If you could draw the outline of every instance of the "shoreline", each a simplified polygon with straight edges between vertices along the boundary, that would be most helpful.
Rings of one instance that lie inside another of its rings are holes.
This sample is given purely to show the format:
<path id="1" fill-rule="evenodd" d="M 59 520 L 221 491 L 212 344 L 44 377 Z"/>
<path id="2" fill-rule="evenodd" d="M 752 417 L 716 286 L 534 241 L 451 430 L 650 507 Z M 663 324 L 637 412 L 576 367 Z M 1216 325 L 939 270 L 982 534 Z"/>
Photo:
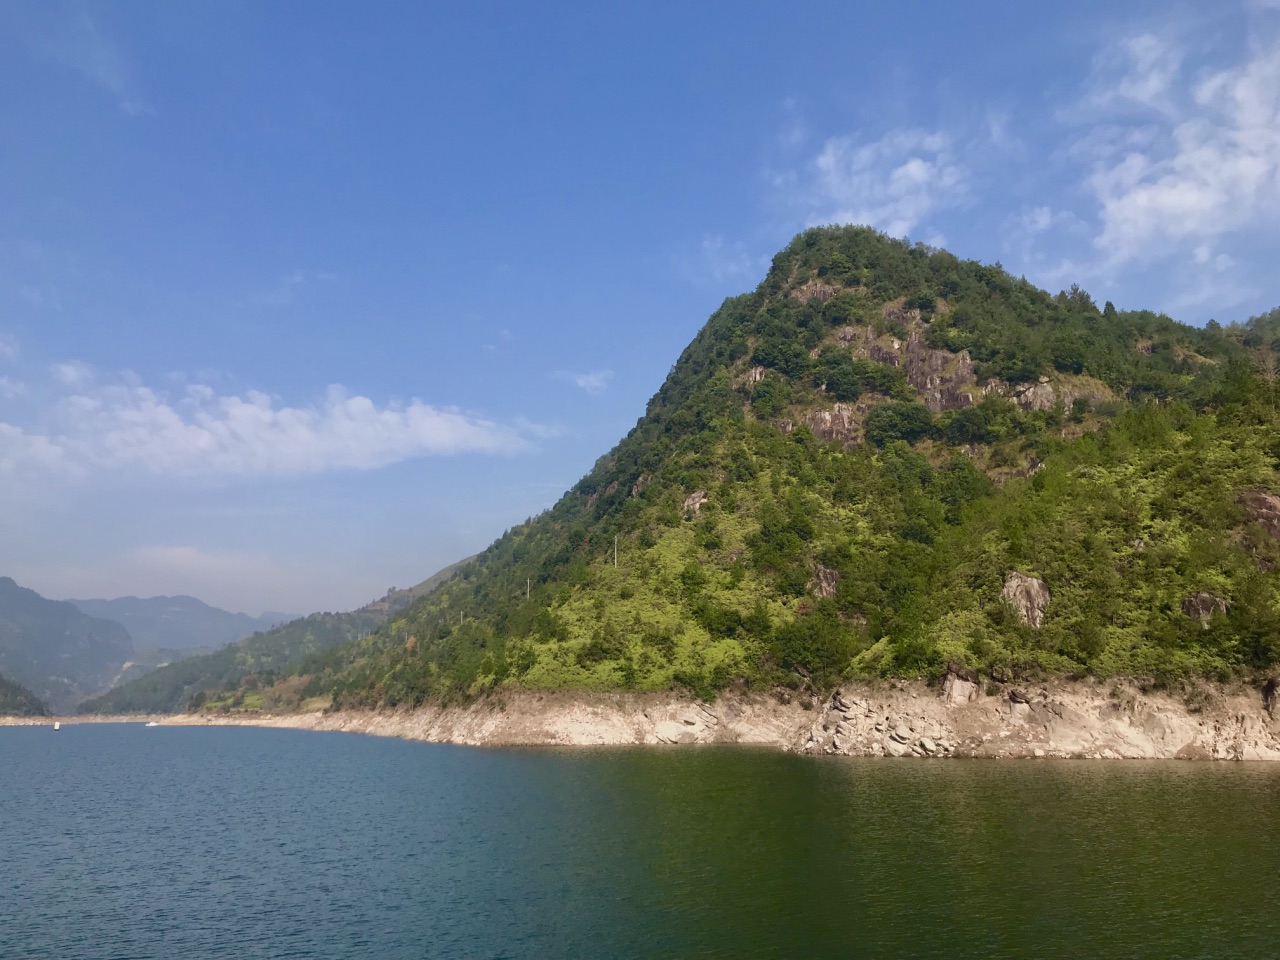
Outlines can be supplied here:
<path id="1" fill-rule="evenodd" d="M 918 681 L 845 684 L 825 699 L 797 698 L 787 702 L 765 693 L 728 693 L 707 704 L 673 692 L 656 693 L 504 690 L 470 704 L 391 711 L 344 710 L 312 713 L 202 714 L 46 717 L 0 717 L 0 725 L 38 725 L 154 721 L 163 726 L 252 726 L 352 733 L 473 746 L 611 746 L 685 744 L 744 744 L 809 755 L 1099 759 L 1280 760 L 1280 720 L 1271 719 L 1256 689 L 1201 685 L 1188 694 L 1145 692 L 1131 683 L 1094 681 L 1055 682 L 1018 689 L 1000 688 L 991 695 L 960 676 L 949 675 L 935 688 Z"/>

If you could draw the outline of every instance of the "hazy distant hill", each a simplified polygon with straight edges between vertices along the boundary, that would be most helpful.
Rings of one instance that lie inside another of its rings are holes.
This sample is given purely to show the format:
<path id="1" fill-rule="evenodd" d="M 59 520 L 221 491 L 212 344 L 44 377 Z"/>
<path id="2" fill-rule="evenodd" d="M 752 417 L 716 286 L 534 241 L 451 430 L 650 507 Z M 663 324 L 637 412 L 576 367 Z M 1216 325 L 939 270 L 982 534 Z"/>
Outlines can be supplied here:
<path id="1" fill-rule="evenodd" d="M 50 712 L 49 707 L 23 686 L 0 676 L 0 716 L 47 716 Z"/>
<path id="2" fill-rule="evenodd" d="M 188 708 L 194 696 L 200 704 L 224 690 L 235 691 L 248 686 L 250 697 L 261 684 L 271 685 L 277 673 L 301 658 L 320 654 L 341 643 L 358 639 L 386 621 L 392 614 L 435 589 L 467 561 L 446 568 L 411 589 L 389 591 L 385 596 L 349 613 L 315 613 L 281 625 L 215 651 L 169 664 L 81 704 L 81 712 L 103 713 L 173 712 Z"/>
<path id="3" fill-rule="evenodd" d="M 132 658 L 132 640 L 127 630 L 118 622 L 88 616 L 70 602 L 49 600 L 32 590 L 21 587 L 8 577 L 0 577 L 0 673 L 18 682 L 56 712 L 70 712 L 83 698 L 107 690 Z"/>
<path id="4" fill-rule="evenodd" d="M 144 599 L 130 596 L 111 600 L 97 599 L 68 601 L 88 615 L 117 621 L 126 627 L 132 637 L 136 651 L 211 649 L 239 640 L 292 619 L 291 615 L 268 613 L 256 617 L 219 609 L 190 596 L 160 596 Z"/>

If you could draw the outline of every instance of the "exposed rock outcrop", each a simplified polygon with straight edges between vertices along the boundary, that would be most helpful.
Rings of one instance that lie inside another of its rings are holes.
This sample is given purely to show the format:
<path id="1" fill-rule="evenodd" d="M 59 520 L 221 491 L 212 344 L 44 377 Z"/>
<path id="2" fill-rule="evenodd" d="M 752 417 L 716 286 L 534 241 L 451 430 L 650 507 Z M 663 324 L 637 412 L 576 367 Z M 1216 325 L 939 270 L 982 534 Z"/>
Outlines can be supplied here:
<path id="1" fill-rule="evenodd" d="M 1147 694 L 1123 684 L 1113 684 L 1109 690 L 1093 684 L 1054 684 L 1017 696 L 986 696 L 960 674 L 947 674 L 937 697 L 926 696 L 919 684 L 844 689 L 801 738 L 801 753 L 867 756 L 1156 759 L 1280 760 L 1280 723 L 1273 722 L 1257 699 L 1244 690 L 1217 695 L 1213 709 L 1191 711 L 1186 702 L 1166 694 Z"/>
<path id="2" fill-rule="evenodd" d="M 708 499 L 706 491 L 698 490 L 688 495 L 683 502 L 683 509 L 686 517 L 691 517 L 699 514 L 702 506 Z"/>
<path id="3" fill-rule="evenodd" d="M 822 302 L 829 300 L 839 292 L 839 287 L 822 281 L 816 278 L 812 278 L 796 288 L 791 292 L 791 296 L 803 303 L 815 300 Z"/>
<path id="4" fill-rule="evenodd" d="M 810 584 L 812 592 L 819 598 L 831 598 L 835 597 L 840 580 L 839 572 L 825 566 L 818 562 L 815 566 L 814 578 Z"/>
<path id="5" fill-rule="evenodd" d="M 915 336 L 906 347 L 904 369 L 908 381 L 919 393 L 922 401 L 935 413 L 973 406 L 980 391 L 976 385 L 975 367 L 967 350 L 954 354 L 945 350 L 931 349 Z"/>
<path id="6" fill-rule="evenodd" d="M 834 440 L 849 444 L 859 441 L 862 436 L 861 418 L 854 404 L 837 403 L 827 410 L 817 411 L 804 416 L 803 421 L 812 431 L 818 439 L 826 441 Z"/>
<path id="7" fill-rule="evenodd" d="M 866 356 L 873 361 L 891 367 L 898 367 L 902 361 L 897 349 L 901 346 L 901 341 L 893 340 L 886 344 L 875 342 L 869 344 L 865 350 Z"/>
<path id="8" fill-rule="evenodd" d="M 941 699 L 945 702 L 952 704 L 962 704 L 970 702 L 976 699 L 979 693 L 979 687 L 976 676 L 971 679 L 968 675 L 959 671 L 949 670 L 945 676 L 941 685 Z"/>
<path id="9" fill-rule="evenodd" d="M 1200 622 L 1203 629 L 1208 629 L 1213 616 L 1218 613 L 1226 613 L 1229 607 L 1228 602 L 1207 592 L 1200 591 L 1184 599 L 1181 605 L 1183 613 L 1187 616 Z"/>
<path id="10" fill-rule="evenodd" d="M 1010 605 L 1023 621 L 1034 629 L 1038 629 L 1043 625 L 1044 615 L 1051 598 L 1050 592 L 1044 581 L 1013 570 L 1007 578 L 1002 591 L 1002 598 Z"/>
<path id="11" fill-rule="evenodd" d="M 1084 399 L 1092 405 L 1110 398 L 1112 394 L 1103 383 L 1087 376 L 1059 376 L 1055 380 L 1043 375 L 1036 383 L 1025 383 L 1011 384 L 997 379 L 988 383 L 981 389 L 984 394 L 1008 397 L 1022 410 L 1037 411 L 1049 411 L 1059 404 L 1069 410 L 1076 399 Z"/>
<path id="12" fill-rule="evenodd" d="M 1270 536 L 1280 539 L 1280 497 L 1270 493 L 1258 491 L 1251 491 L 1240 495 L 1239 502 L 1244 508 L 1249 521 L 1260 524 Z"/>

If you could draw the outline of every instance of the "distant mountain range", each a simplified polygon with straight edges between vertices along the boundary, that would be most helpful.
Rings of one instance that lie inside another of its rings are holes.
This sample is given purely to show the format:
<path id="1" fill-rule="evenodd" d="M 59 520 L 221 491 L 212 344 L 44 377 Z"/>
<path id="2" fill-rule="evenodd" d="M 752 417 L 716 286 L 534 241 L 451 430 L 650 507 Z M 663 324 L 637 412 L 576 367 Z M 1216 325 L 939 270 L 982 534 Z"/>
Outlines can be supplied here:
<path id="1" fill-rule="evenodd" d="M 120 623 L 87 615 L 70 602 L 50 600 L 6 577 L 0 577 L 0 674 L 22 685 L 56 712 L 71 711 L 84 697 L 107 690 L 121 676 L 133 659 L 133 640 Z"/>
<path id="2" fill-rule="evenodd" d="M 258 618 L 218 609 L 191 597 L 122 598 L 113 600 L 55 601 L 4 577 L 0 579 L 0 714 L 13 715 L 72 712 L 80 702 L 184 657 L 254 635 L 292 618 L 287 614 L 267 613 Z"/>
<path id="3" fill-rule="evenodd" d="M 469 561 L 465 560 L 448 567 L 410 589 L 388 591 L 385 596 L 353 611 L 342 613 L 314 613 L 205 654 L 189 657 L 122 684 L 106 693 L 81 704 L 82 713 L 155 713 L 180 711 L 192 707 L 216 707 L 225 701 L 229 707 L 262 706 L 262 697 L 255 691 L 274 684 L 278 675 L 296 670 L 295 664 L 307 663 L 308 674 L 323 670 L 327 652 L 344 643 L 355 642 L 440 586 Z M 305 689 L 299 684 L 273 691 L 270 708 L 297 707 Z"/>
<path id="4" fill-rule="evenodd" d="M 316 613 L 301 618 L 269 611 L 257 618 L 216 608 L 190 596 L 54 601 L 5 577 L 0 578 L 0 716 L 74 712 L 82 703 L 89 712 L 142 712 L 184 709 L 193 695 L 208 696 L 224 689 L 237 690 L 246 676 L 270 675 L 288 664 L 366 634 L 449 578 L 465 560 L 406 590 L 389 590 L 385 596 L 349 613 Z"/>
<path id="5" fill-rule="evenodd" d="M 116 621 L 128 629 L 136 651 L 162 650 L 175 651 L 217 648 L 296 618 L 296 615 L 269 612 L 257 617 L 231 612 L 211 606 L 193 597 L 181 596 L 160 596 L 144 599 L 131 596 L 109 600 L 97 599 L 69 601 L 87 615 Z"/>

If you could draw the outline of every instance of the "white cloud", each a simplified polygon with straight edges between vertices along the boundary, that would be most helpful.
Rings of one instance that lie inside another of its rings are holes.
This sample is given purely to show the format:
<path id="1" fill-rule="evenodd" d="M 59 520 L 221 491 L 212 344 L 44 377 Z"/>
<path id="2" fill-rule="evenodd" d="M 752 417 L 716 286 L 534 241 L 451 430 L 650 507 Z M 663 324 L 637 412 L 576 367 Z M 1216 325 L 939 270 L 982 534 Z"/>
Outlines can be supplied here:
<path id="1" fill-rule="evenodd" d="M 25 385 L 20 381 L 15 380 L 6 376 L 0 376 L 0 399 L 12 399 L 22 395 L 26 392 Z"/>
<path id="2" fill-rule="evenodd" d="M 1093 108 L 1138 107 L 1165 113 L 1173 112 L 1176 89 L 1184 58 L 1184 52 L 1176 42 L 1150 33 L 1143 33 L 1122 39 L 1115 47 L 1107 49 L 1096 59 L 1094 76 L 1088 101 Z M 1112 66 L 1119 64 L 1118 73 Z"/>
<path id="3" fill-rule="evenodd" d="M 1123 99 L 1159 110 L 1157 119 L 1134 128 L 1103 124 L 1083 140 L 1082 152 L 1094 158 L 1084 184 L 1099 204 L 1100 228 L 1095 243 L 1113 266 L 1157 259 L 1179 251 L 1192 251 L 1220 237 L 1255 228 L 1270 229 L 1280 216 L 1280 44 L 1253 50 L 1245 63 L 1205 74 L 1193 83 L 1182 82 L 1182 54 L 1145 35 L 1129 42 L 1131 68 L 1114 84 L 1115 96 L 1092 101 L 1107 106 Z"/>
<path id="4" fill-rule="evenodd" d="M 50 367 L 50 371 L 53 376 L 60 384 L 70 387 L 77 387 L 86 385 L 94 379 L 94 371 L 89 365 L 79 361 L 68 361 L 54 364 Z"/>
<path id="5" fill-rule="evenodd" d="M 12 336 L 0 334 L 0 361 L 11 361 L 16 359 L 19 354 L 19 349 L 17 341 Z"/>
<path id="6" fill-rule="evenodd" d="M 66 474 L 74 470 L 64 450 L 49 437 L 30 433 L 15 425 L 0 421 L 0 476 L 24 471 L 38 474 L 51 473 Z"/>
<path id="7" fill-rule="evenodd" d="M 849 136 L 828 139 L 812 165 L 812 174 L 806 187 L 811 224 L 834 222 L 868 224 L 894 236 L 905 236 L 933 214 L 963 202 L 968 189 L 969 170 L 955 157 L 950 137 L 946 133 L 901 128 L 869 144 Z"/>
<path id="8" fill-rule="evenodd" d="M 1037 206 L 1026 206 L 1006 219 L 1003 226 L 1005 249 L 1011 252 L 1020 252 L 1024 259 L 1040 239 L 1047 235 L 1060 232 L 1068 232 L 1084 237 L 1088 237 L 1089 227 L 1071 211 L 1041 205 Z"/>
<path id="9" fill-rule="evenodd" d="M 606 389 L 613 376 L 613 372 L 609 370 L 602 370 L 583 373 L 579 373 L 568 371 L 558 371 L 553 375 L 555 379 L 571 384 L 589 393 L 598 393 Z"/>
<path id="10" fill-rule="evenodd" d="M 262 392 L 250 391 L 243 395 L 220 395 L 207 385 L 193 384 L 175 399 L 126 377 L 98 386 L 82 365 L 61 364 L 54 371 L 70 391 L 48 412 L 46 429 L 33 430 L 0 421 L 0 472 L 53 472 L 74 476 L 104 469 L 141 470 L 155 475 L 234 477 L 307 474 L 339 469 L 371 470 L 415 457 L 467 453 L 504 454 L 526 449 L 531 431 L 498 423 L 474 413 L 428 405 L 419 400 L 379 407 L 367 397 L 351 395 L 340 386 L 331 386 L 321 401 L 301 408 L 283 405 Z"/>

